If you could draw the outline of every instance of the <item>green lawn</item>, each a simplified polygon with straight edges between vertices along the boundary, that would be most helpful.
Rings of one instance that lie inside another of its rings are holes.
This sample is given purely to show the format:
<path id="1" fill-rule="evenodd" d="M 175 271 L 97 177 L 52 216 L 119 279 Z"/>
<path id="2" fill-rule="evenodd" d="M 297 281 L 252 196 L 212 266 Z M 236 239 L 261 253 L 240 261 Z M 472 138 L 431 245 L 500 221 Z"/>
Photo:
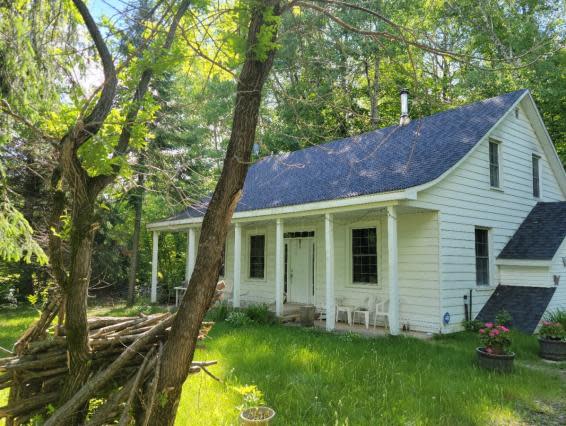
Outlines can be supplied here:
<path id="1" fill-rule="evenodd" d="M 234 389 L 235 385 L 254 384 L 263 392 L 268 403 L 277 411 L 277 425 L 375 424 L 394 425 L 564 424 L 566 413 L 565 365 L 548 365 L 536 357 L 537 343 L 532 336 L 515 335 L 515 350 L 518 354 L 516 373 L 506 376 L 489 374 L 475 367 L 473 350 L 477 343 L 475 336 L 465 333 L 424 341 L 408 338 L 363 338 L 350 335 L 336 335 L 314 330 L 280 326 L 253 326 L 234 328 L 226 323 L 217 323 L 196 358 L 200 360 L 218 360 L 220 364 L 210 369 L 225 381 L 219 384 L 204 374 L 193 376 L 185 385 L 177 425 L 215 425 L 236 424 L 238 406 L 242 398 Z M 8 347 L 33 316 L 33 310 L 0 312 L 0 345 Z M 124 310 L 115 310 L 112 314 L 123 314 Z"/>

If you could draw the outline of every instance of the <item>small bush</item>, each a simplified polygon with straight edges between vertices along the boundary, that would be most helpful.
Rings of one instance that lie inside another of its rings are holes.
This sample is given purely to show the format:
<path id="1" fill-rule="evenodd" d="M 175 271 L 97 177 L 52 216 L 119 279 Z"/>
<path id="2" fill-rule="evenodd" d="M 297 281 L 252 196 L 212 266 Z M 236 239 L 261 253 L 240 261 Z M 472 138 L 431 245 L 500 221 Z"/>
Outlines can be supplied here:
<path id="1" fill-rule="evenodd" d="M 508 327 L 513 324 L 512 323 L 512 317 L 510 313 L 506 310 L 504 309 L 500 311 L 496 315 L 495 319 L 495 323 L 498 325 L 503 325 L 507 327 Z"/>
<path id="2" fill-rule="evenodd" d="M 477 332 L 482 328 L 484 324 L 481 321 L 477 320 L 470 320 L 462 322 L 464 327 L 466 331 Z"/>
<path id="3" fill-rule="evenodd" d="M 258 324 L 265 324 L 270 325 L 278 322 L 274 313 L 270 311 L 268 305 L 264 304 L 257 304 L 247 307 L 244 311 L 249 318 L 253 321 Z"/>
<path id="4" fill-rule="evenodd" d="M 545 316 L 545 320 L 552 323 L 560 323 L 565 330 L 566 330 L 566 309 L 563 309 L 559 308 L 555 310 L 546 314 Z"/>
<path id="5" fill-rule="evenodd" d="M 558 322 L 554 322 L 544 321 L 539 331 L 540 337 L 547 340 L 552 340 L 561 341 L 566 340 L 566 330 L 562 325 L 562 324 Z"/>
<path id="6" fill-rule="evenodd" d="M 233 308 L 229 306 L 227 302 L 222 301 L 208 311 L 206 318 L 211 321 L 218 322 L 225 321 L 228 317 L 231 312 L 233 312 Z"/>
<path id="7" fill-rule="evenodd" d="M 245 312 L 239 311 L 233 311 L 227 316 L 226 321 L 230 324 L 235 327 L 240 327 L 249 325 L 254 322 L 247 316 Z"/>

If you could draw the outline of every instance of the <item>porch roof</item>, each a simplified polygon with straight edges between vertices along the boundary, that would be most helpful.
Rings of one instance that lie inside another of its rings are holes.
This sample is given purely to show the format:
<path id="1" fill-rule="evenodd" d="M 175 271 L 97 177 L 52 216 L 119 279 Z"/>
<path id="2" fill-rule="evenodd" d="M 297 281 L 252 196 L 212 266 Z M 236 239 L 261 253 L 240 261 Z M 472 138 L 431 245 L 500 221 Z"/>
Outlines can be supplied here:
<path id="1" fill-rule="evenodd" d="M 408 125 L 401 126 L 397 125 L 289 153 L 266 157 L 250 167 L 236 212 L 250 211 L 343 199 L 367 195 L 400 191 L 430 182 L 441 176 L 462 159 L 527 91 L 520 90 L 411 121 Z M 159 223 L 202 217 L 208 205 L 208 198 Z"/>

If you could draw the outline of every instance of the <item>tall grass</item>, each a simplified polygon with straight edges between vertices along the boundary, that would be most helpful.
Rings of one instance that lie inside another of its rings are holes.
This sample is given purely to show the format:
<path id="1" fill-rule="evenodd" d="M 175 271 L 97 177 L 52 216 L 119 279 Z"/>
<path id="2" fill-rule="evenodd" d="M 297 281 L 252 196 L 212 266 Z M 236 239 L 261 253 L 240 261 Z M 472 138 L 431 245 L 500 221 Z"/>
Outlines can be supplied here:
<path id="1" fill-rule="evenodd" d="M 478 344 L 476 334 L 468 333 L 444 336 L 428 341 L 406 338 L 365 338 L 352 334 L 336 335 L 313 329 L 279 326 L 252 325 L 233 328 L 229 323 L 219 322 L 214 326 L 209 337 L 197 351 L 195 358 L 201 360 L 219 360 L 219 365 L 210 368 L 223 382 L 217 382 L 204 373 L 193 376 L 185 383 L 176 425 L 235 425 L 242 397 L 235 388 L 244 385 L 256 385 L 264 394 L 266 401 L 277 413 L 275 425 L 462 425 L 559 424 L 560 411 L 566 411 L 566 386 L 563 372 L 564 364 L 549 371 L 538 358 L 536 338 L 513 332 L 513 349 L 517 354 L 517 369 L 512 375 L 497 375 L 478 369 L 474 363 L 474 349 Z M 37 315 L 33 309 L 0 312 L 0 345 L 8 347 Z M 115 308 L 112 312 L 97 310 L 98 315 L 137 314 L 138 309 Z M 0 390 L 0 404 L 4 403 L 7 393 Z"/>

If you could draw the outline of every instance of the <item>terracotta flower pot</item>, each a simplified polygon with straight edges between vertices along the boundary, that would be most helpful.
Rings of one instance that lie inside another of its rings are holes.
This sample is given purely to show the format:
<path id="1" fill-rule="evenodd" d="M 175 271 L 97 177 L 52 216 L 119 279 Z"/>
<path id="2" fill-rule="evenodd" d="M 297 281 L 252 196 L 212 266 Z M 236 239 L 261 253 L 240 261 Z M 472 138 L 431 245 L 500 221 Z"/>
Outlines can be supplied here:
<path id="1" fill-rule="evenodd" d="M 497 372 L 506 373 L 512 372 L 514 363 L 515 353 L 501 354 L 495 354 L 486 352 L 484 348 L 478 347 L 476 349 L 477 359 L 478 365 L 482 368 Z"/>
<path id="2" fill-rule="evenodd" d="M 261 406 L 263 407 L 256 407 L 250 408 L 243 410 L 240 414 L 240 423 L 243 425 L 268 425 L 275 416 L 275 411 L 271 408 Z"/>
<path id="3" fill-rule="evenodd" d="M 539 338 L 539 356 L 544 359 L 556 361 L 566 361 L 566 341 Z"/>

